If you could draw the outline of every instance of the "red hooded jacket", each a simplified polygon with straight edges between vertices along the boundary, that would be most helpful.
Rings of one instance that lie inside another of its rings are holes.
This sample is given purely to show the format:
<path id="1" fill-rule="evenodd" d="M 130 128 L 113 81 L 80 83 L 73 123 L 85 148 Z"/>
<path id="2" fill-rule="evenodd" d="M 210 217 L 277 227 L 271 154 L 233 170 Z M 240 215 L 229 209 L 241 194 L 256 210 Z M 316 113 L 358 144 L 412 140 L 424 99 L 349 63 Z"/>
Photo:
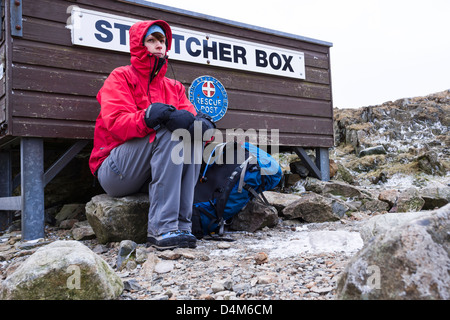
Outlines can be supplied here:
<path id="1" fill-rule="evenodd" d="M 154 71 L 158 58 L 149 52 L 143 43 L 144 37 L 149 27 L 154 24 L 161 26 L 165 32 L 168 52 L 172 42 L 172 33 L 170 27 L 165 21 L 157 20 L 153 21 L 143 21 L 135 24 L 129 29 L 130 43 L 131 65 L 120 67 L 113 70 L 98 93 L 97 99 L 101 106 L 100 113 L 96 121 L 93 149 L 90 158 L 89 165 L 93 175 L 110 153 L 112 149 L 133 138 L 140 138 L 150 135 L 149 143 L 154 141 L 155 131 L 147 127 L 144 120 L 145 111 L 151 103 L 159 102 L 172 105 L 179 109 L 186 109 L 196 116 L 196 112 L 190 101 L 187 99 L 184 86 L 179 82 L 165 77 L 167 69 L 167 61 L 155 76 Z"/>

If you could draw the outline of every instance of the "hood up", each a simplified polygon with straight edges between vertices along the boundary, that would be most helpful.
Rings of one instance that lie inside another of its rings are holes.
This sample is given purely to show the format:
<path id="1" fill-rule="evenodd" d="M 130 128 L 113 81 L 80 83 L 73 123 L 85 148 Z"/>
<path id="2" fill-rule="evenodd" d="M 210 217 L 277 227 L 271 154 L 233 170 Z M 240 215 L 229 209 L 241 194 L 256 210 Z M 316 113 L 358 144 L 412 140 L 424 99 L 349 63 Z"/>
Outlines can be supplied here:
<path id="1" fill-rule="evenodd" d="M 166 54 L 170 50 L 172 42 L 172 32 L 170 27 L 166 21 L 160 20 L 156 20 L 152 21 L 144 21 L 138 22 L 131 26 L 129 31 L 130 41 L 130 45 L 131 63 L 138 71 L 144 75 L 148 75 L 153 64 L 152 60 L 156 58 L 153 54 L 149 53 L 148 49 L 143 45 L 144 37 L 148 29 L 151 25 L 156 24 L 163 28 L 165 32 L 166 38 Z M 167 64 L 165 64 L 159 74 L 165 75 L 165 71 L 167 70 Z"/>

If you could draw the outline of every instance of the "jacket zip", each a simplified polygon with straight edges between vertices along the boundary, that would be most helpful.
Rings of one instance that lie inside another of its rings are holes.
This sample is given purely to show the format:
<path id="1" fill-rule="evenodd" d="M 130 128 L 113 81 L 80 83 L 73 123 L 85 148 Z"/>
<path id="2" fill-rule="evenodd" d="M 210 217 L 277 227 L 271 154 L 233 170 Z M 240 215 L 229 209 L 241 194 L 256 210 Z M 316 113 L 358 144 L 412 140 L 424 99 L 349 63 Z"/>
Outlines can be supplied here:
<path id="1" fill-rule="evenodd" d="M 151 62 L 151 57 L 149 53 L 148 57 L 150 58 L 150 64 L 149 68 L 150 68 L 149 74 L 149 78 L 147 90 L 147 96 L 149 97 L 150 103 L 151 105 L 152 103 L 152 101 L 149 88 L 150 86 L 150 84 L 156 75 L 153 74 L 157 64 L 158 57 L 155 56 L 155 61 L 152 69 Z"/>
<path id="2" fill-rule="evenodd" d="M 159 58 L 158 56 L 154 56 L 155 58 L 155 60 L 152 68 L 151 63 L 150 61 L 150 65 L 149 80 L 147 90 L 147 96 L 149 97 L 150 103 L 151 105 L 152 101 L 151 96 L 149 88 L 151 83 L 153 80 L 158 74 L 164 64 L 165 64 L 166 60 L 165 58 Z M 149 58 L 151 57 L 149 53 Z"/>

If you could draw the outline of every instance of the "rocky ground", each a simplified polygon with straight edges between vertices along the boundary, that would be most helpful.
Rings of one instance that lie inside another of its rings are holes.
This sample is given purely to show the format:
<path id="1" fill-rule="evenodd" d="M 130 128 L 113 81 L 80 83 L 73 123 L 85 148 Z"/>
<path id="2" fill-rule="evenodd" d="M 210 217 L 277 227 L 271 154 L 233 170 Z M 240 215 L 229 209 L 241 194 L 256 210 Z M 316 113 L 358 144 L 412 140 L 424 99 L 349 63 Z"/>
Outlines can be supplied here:
<path id="1" fill-rule="evenodd" d="M 158 251 L 139 243 L 131 258 L 125 261 L 118 267 L 118 260 L 121 244 L 117 243 L 99 244 L 96 239 L 81 241 L 105 260 L 124 281 L 125 289 L 119 300 L 148 300 L 152 299 L 165 300 L 169 299 L 188 300 L 194 299 L 219 300 L 239 299 L 244 300 L 291 300 L 300 299 L 323 300 L 334 299 L 337 279 L 350 258 L 363 244 L 357 229 L 361 221 L 349 218 L 336 222 L 306 224 L 293 221 L 284 221 L 274 228 L 266 228 L 255 233 L 241 232 L 228 232 L 225 237 L 235 241 L 222 241 L 200 240 L 196 249 L 182 249 Z M 30 243 L 26 246 L 21 242 L 19 233 L 10 233 L 2 236 L 0 257 L 6 260 L 0 262 L 0 277 L 4 278 L 39 247 L 51 241 L 72 239 L 70 231 L 48 227 L 46 240 L 35 243 Z"/>
<path id="2" fill-rule="evenodd" d="M 360 242 L 346 243 L 348 237 L 338 235 L 335 237 L 341 241 L 340 245 L 333 244 L 332 248 L 327 248 L 317 237 L 331 235 L 335 232 L 349 232 L 354 229 L 353 224 L 346 225 L 336 224 L 303 227 L 286 225 L 253 233 L 234 233 L 228 236 L 236 240 L 232 242 L 222 242 L 202 240 L 195 250 L 181 250 L 173 252 L 154 252 L 157 260 L 151 276 L 152 282 L 145 280 L 149 278 L 145 270 L 147 266 L 130 270 L 125 269 L 121 274 L 128 283 L 137 283 L 139 287 L 124 294 L 121 298 L 126 299 L 212 299 L 216 300 L 227 299 L 276 300 L 311 299 L 334 299 L 337 278 L 351 255 L 355 252 Z"/>
<path id="3" fill-rule="evenodd" d="M 280 217 L 278 226 L 253 232 L 230 232 L 225 235 L 234 241 L 200 240 L 196 249 L 184 249 L 157 251 L 142 244 L 110 242 L 104 245 L 99 243 L 97 239 L 79 240 L 103 258 L 123 280 L 125 288 L 119 300 L 165 300 L 169 299 L 238 300 L 331 300 L 336 298 L 336 287 L 338 279 L 349 261 L 363 245 L 359 232 L 363 224 L 373 216 L 386 213 L 386 211 L 362 210 L 346 214 L 336 222 L 307 223 L 298 219 L 288 220 Z M 448 135 L 450 99 L 450 92 L 446 91 L 425 97 L 410 98 L 355 110 L 335 109 L 335 125 L 336 147 L 331 150 L 332 180 L 341 181 L 375 194 L 383 190 L 439 186 L 442 191 L 450 182 L 449 141 Z M 71 230 L 48 225 L 46 229 L 46 238 L 35 242 L 23 242 L 20 238 L 20 231 L 15 231 L 13 227 L 0 235 L 0 283 L 40 247 L 55 240 L 69 240 L 74 238 Z M 296 155 L 288 154 L 281 158 L 284 170 L 291 174 L 282 192 L 302 194 L 307 179 L 291 172 L 289 164 Z M 127 247 L 134 246 L 130 257 L 120 255 Z M 369 154 L 364 153 L 372 148 L 376 149 L 375 153 Z"/>

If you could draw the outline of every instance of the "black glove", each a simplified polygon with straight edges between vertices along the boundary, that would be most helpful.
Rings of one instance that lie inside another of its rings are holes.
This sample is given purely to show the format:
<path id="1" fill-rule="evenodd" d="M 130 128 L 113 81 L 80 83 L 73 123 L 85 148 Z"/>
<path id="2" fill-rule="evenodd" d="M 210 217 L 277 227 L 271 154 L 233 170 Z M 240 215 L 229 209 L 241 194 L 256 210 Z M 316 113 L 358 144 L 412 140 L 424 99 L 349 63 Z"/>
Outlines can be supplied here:
<path id="1" fill-rule="evenodd" d="M 182 109 L 180 110 L 174 110 L 176 111 L 170 113 L 169 118 L 165 124 L 166 127 L 171 131 L 173 131 L 177 129 L 185 129 L 187 130 L 191 126 L 195 119 L 193 114 L 186 110 Z"/>
<path id="2" fill-rule="evenodd" d="M 195 116 L 195 120 L 189 128 L 189 132 L 190 132 L 192 138 L 194 138 L 194 133 L 195 125 L 196 121 L 201 123 L 201 138 L 207 130 L 216 128 L 216 126 L 211 117 L 201 112 L 198 112 L 196 118 Z M 208 140 L 212 137 L 210 137 L 205 140 Z"/>
<path id="3" fill-rule="evenodd" d="M 170 116 L 176 109 L 174 106 L 166 104 L 160 103 L 152 103 L 147 109 L 144 116 L 144 119 L 147 126 L 156 130 L 162 125 L 168 121 Z"/>

